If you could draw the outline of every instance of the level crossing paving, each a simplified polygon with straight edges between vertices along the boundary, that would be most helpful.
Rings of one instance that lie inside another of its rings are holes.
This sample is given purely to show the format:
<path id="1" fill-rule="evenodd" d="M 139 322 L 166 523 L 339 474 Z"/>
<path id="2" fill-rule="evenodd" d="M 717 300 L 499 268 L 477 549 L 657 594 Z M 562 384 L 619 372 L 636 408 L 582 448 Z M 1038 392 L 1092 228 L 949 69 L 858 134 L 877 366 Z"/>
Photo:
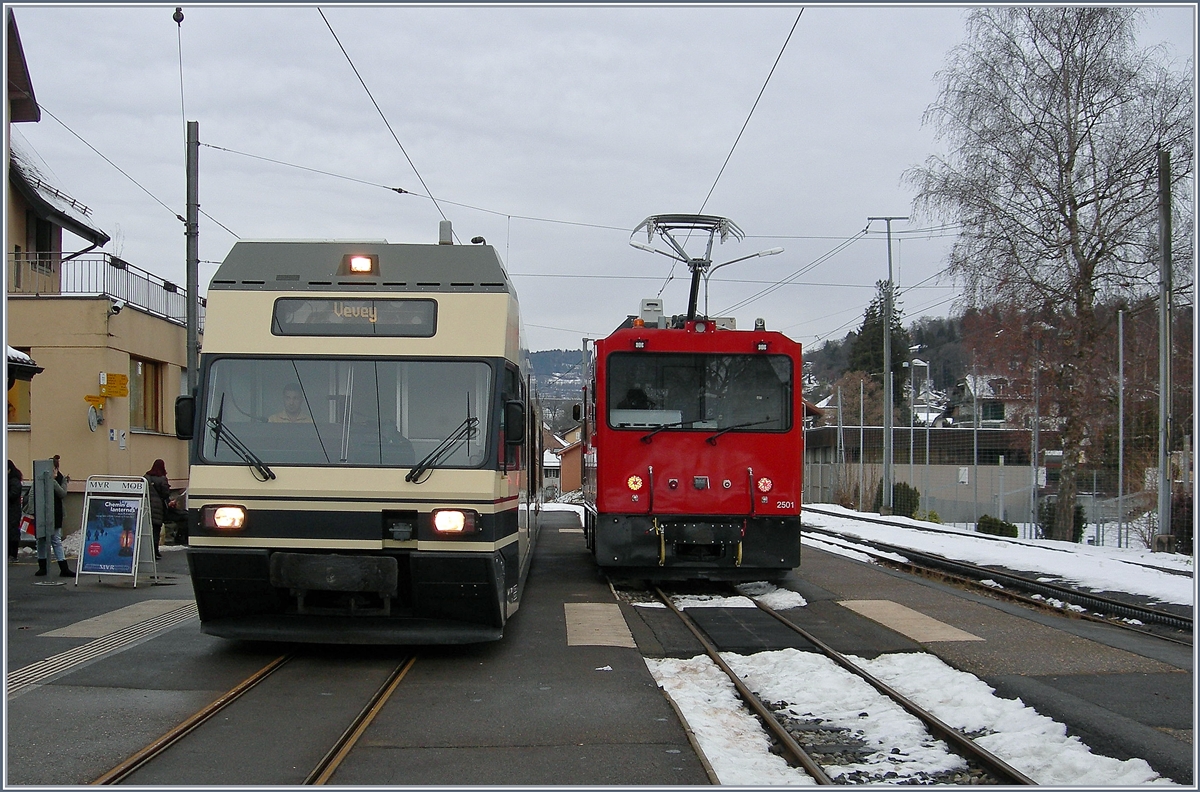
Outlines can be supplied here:
<path id="1" fill-rule="evenodd" d="M 620 617 L 620 607 L 585 549 L 573 513 L 544 513 L 542 531 L 525 599 L 501 642 L 422 650 L 407 677 L 330 783 L 356 784 L 705 784 L 709 780 L 669 702 L 656 686 Z M 8 784 L 86 784 L 137 751 L 280 654 L 278 645 L 224 641 L 200 633 L 194 618 L 71 667 L 9 696 Z M 184 552 L 165 547 L 160 569 L 163 586 L 86 579 L 61 586 L 34 586 L 32 563 L 9 565 L 8 674 L 103 639 L 97 632 L 126 630 L 133 615 L 167 614 L 191 602 Z M 225 766 L 222 775 L 194 775 L 177 783 L 238 783 Z M 355 661 L 362 650 L 339 647 Z"/>

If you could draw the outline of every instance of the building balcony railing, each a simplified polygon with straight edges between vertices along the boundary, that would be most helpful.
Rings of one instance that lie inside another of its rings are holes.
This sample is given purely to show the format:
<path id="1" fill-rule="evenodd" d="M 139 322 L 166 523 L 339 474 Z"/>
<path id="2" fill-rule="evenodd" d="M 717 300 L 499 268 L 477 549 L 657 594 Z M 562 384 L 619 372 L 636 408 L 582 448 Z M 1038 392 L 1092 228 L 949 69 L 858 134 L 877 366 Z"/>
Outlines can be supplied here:
<path id="1" fill-rule="evenodd" d="M 8 295 L 53 296 L 105 296 L 176 324 L 186 326 L 187 301 L 185 288 L 150 273 L 107 253 L 88 254 L 66 259 L 59 252 L 24 252 L 8 254 Z M 203 332 L 206 300 L 201 296 L 198 315 L 199 330 Z"/>

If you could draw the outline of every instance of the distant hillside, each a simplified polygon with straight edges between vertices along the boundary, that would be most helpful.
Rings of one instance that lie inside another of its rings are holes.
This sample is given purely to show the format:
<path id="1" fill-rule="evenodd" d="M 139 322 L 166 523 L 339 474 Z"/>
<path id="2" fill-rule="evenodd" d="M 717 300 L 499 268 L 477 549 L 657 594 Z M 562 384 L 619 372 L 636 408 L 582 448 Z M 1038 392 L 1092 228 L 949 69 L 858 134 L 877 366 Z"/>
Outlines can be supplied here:
<path id="1" fill-rule="evenodd" d="M 530 360 L 533 370 L 539 395 L 545 399 L 561 399 L 580 400 L 583 383 L 581 373 L 582 350 L 566 350 L 556 349 L 530 352 Z"/>

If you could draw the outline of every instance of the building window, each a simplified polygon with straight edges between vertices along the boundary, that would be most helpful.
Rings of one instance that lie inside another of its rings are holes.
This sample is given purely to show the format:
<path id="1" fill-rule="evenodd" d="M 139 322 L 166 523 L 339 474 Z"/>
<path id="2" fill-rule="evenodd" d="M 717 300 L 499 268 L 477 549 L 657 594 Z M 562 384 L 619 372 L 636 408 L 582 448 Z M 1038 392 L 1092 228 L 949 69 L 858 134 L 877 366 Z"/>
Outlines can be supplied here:
<path id="1" fill-rule="evenodd" d="M 129 382 L 130 426 L 131 430 L 155 431 L 161 431 L 160 391 L 161 383 L 161 365 L 155 362 L 131 358 Z"/>
<path id="2" fill-rule="evenodd" d="M 13 385 L 8 391 L 7 406 L 7 425 L 12 426 L 28 426 L 30 422 L 30 380 L 16 380 Z M 21 348 L 17 351 L 29 354 L 31 348 Z"/>
<path id="3" fill-rule="evenodd" d="M 1004 421 L 1005 415 L 1004 403 L 1000 401 L 987 400 L 981 404 L 982 420 L 987 421 Z"/>

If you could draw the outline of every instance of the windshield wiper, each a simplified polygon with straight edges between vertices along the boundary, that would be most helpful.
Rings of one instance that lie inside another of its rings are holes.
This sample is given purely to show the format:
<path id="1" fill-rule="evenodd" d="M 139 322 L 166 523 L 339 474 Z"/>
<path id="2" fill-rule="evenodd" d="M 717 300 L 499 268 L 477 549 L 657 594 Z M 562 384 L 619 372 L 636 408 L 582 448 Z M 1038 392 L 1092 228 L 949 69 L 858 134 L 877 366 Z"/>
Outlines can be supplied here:
<path id="1" fill-rule="evenodd" d="M 215 440 L 213 450 L 215 454 L 222 439 L 228 447 L 246 463 L 251 466 L 257 479 L 264 482 L 275 479 L 276 475 L 261 459 L 242 442 L 222 420 L 224 396 L 223 394 L 217 417 L 207 419 Z"/>
<path id="2" fill-rule="evenodd" d="M 468 417 L 445 439 L 424 458 L 413 467 L 405 477 L 405 481 L 418 484 L 424 483 L 418 479 L 456 449 L 458 445 L 468 439 L 474 438 L 479 419 L 475 417 Z"/>
<path id="3" fill-rule="evenodd" d="M 678 427 L 688 424 L 694 423 L 701 419 L 689 419 L 660 425 L 652 430 L 641 438 L 641 442 L 650 443 L 653 436 L 658 433 L 666 429 Z"/>
<path id="4" fill-rule="evenodd" d="M 711 445 L 716 445 L 716 439 L 723 434 L 733 430 L 743 428 L 764 424 L 776 420 L 768 416 L 762 420 L 755 421 L 732 425 L 724 428 L 707 438 L 706 442 Z"/>

